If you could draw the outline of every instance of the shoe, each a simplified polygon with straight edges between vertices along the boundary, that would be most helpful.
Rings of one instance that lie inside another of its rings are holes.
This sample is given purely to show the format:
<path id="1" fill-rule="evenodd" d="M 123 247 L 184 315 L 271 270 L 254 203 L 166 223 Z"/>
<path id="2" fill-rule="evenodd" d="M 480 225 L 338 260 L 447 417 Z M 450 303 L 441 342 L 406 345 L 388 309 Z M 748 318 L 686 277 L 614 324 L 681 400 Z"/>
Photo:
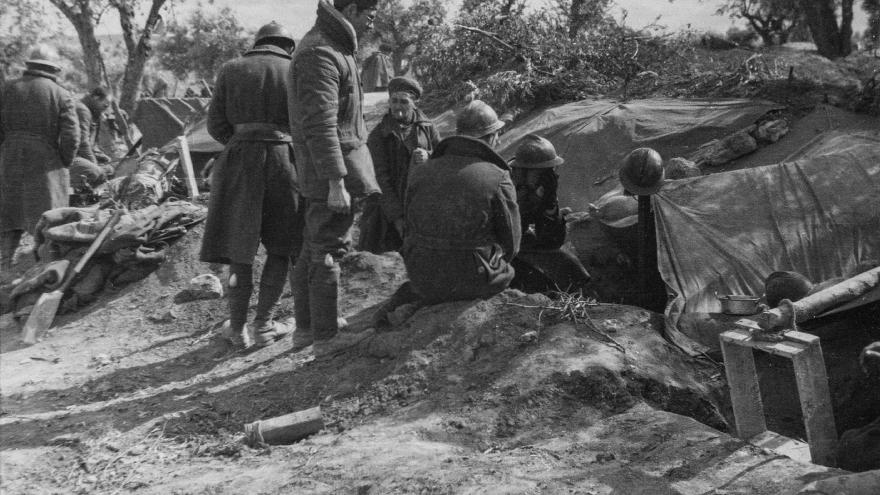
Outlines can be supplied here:
<path id="1" fill-rule="evenodd" d="M 215 329 L 218 329 L 222 338 L 231 344 L 236 346 L 240 345 L 246 349 L 253 345 L 253 338 L 249 329 L 245 326 L 240 329 L 233 329 L 229 320 L 225 320 Z"/>
<path id="2" fill-rule="evenodd" d="M 274 320 L 255 320 L 252 325 L 254 336 L 255 344 L 261 347 L 270 345 L 293 332 L 293 327 L 286 325 Z"/>
<path id="3" fill-rule="evenodd" d="M 363 342 L 374 335 L 376 331 L 372 328 L 358 333 L 342 332 L 338 332 L 333 338 L 324 340 L 316 340 L 313 345 L 315 359 L 328 358 L 354 347 Z"/>

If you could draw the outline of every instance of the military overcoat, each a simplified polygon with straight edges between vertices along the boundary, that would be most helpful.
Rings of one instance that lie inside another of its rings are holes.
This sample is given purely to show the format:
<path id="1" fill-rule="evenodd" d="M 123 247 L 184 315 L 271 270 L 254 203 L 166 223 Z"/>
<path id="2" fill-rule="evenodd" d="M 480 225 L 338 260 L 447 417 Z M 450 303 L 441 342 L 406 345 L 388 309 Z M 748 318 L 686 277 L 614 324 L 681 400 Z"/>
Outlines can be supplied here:
<path id="1" fill-rule="evenodd" d="M 75 155 L 80 137 L 74 101 L 69 92 L 57 83 L 56 75 L 29 67 L 20 79 L 7 82 L 0 90 L 0 231 L 23 230 L 32 232 L 43 211 L 68 205 L 70 191 L 68 169 Z"/>

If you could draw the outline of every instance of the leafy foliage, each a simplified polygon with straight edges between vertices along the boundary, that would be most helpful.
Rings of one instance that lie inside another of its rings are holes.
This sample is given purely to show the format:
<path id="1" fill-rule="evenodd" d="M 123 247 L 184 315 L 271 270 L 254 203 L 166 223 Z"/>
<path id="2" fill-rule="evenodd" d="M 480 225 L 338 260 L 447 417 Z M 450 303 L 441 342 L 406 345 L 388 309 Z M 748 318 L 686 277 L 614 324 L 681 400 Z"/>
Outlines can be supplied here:
<path id="1" fill-rule="evenodd" d="M 543 10 L 500 18 L 492 4 L 462 12 L 453 24 L 438 26 L 431 30 L 425 50 L 415 61 L 418 75 L 434 100 L 426 102 L 439 108 L 457 104 L 462 92 L 471 92 L 473 86 L 481 98 L 502 109 L 578 99 L 591 94 L 619 94 L 625 98 L 633 96 L 653 85 L 662 72 L 686 70 L 687 62 L 683 56 L 691 47 L 686 35 L 658 35 L 652 29 L 634 30 L 605 17 L 595 18 L 572 38 L 568 20 L 558 15 L 558 11 Z"/>
<path id="2" fill-rule="evenodd" d="M 716 12 L 720 15 L 728 15 L 732 18 L 740 18 L 745 19 L 756 33 L 761 36 L 766 47 L 787 42 L 790 34 L 797 26 L 803 22 L 804 13 L 799 0 L 725 0 Z"/>
<path id="3" fill-rule="evenodd" d="M 375 32 L 374 44 L 379 44 L 383 51 L 390 51 L 394 62 L 395 73 L 400 74 L 404 73 L 408 68 L 410 58 L 419 55 L 421 48 L 426 45 L 429 31 L 432 25 L 441 22 L 447 15 L 446 4 L 441 0 L 413 0 L 406 8 L 400 0 L 384 0 L 378 4 L 379 8 L 374 26 Z"/>
<path id="4" fill-rule="evenodd" d="M 227 61 L 238 56 L 248 48 L 252 37 L 238 21 L 228 6 L 217 12 L 205 11 L 200 5 L 184 23 L 173 22 L 169 24 L 165 35 L 158 44 L 158 54 L 161 65 L 183 81 L 191 74 L 209 81 L 213 81 L 220 66 Z"/>
<path id="5" fill-rule="evenodd" d="M 4 0 L 0 5 L 0 18 L 13 20 L 0 24 L 0 60 L 0 77 L 11 75 L 13 65 L 22 65 L 30 48 L 41 39 L 44 28 L 43 24 L 47 14 L 42 5 L 24 0 Z"/>

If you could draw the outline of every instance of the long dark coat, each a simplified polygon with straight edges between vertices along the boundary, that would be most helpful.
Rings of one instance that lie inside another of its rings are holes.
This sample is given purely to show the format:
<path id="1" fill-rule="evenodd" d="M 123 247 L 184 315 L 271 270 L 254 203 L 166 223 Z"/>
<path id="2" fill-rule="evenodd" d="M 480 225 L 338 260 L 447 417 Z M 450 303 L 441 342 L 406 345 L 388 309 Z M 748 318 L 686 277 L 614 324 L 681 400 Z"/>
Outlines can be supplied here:
<path id="1" fill-rule="evenodd" d="M 281 48 L 262 44 L 223 66 L 218 74 L 208 116 L 208 131 L 214 139 L 227 146 L 215 161 L 212 176 L 209 210 L 200 258 L 206 262 L 251 264 L 261 240 L 269 253 L 287 256 L 295 255 L 301 246 L 302 228 L 302 214 L 298 211 L 297 178 L 287 126 L 289 121 L 285 81 L 291 57 Z M 235 124 L 267 124 L 276 130 L 261 130 L 236 133 Z"/>
<path id="2" fill-rule="evenodd" d="M 377 181 L 383 192 L 377 201 L 369 201 L 361 217 L 359 249 L 376 253 L 397 250 L 402 246 L 402 239 L 394 228 L 394 222 L 404 217 L 404 198 L 412 155 L 415 148 L 422 148 L 431 153 L 440 141 L 439 134 L 433 124 L 418 108 L 414 120 L 403 135 L 400 127 L 390 114 L 386 114 L 382 120 L 370 134 L 367 143 L 375 168 Z"/>
<path id="3" fill-rule="evenodd" d="M 370 195 L 379 192 L 372 161 L 366 145 L 367 134 L 362 109 L 363 93 L 358 65 L 355 56 L 357 49 L 357 39 L 353 28 L 331 2 L 319 0 L 316 25 L 300 40 L 294 53 L 288 79 L 290 125 L 302 193 L 306 198 L 326 201 L 329 190 L 329 180 L 344 178 L 346 188 L 353 197 Z"/>
<path id="4" fill-rule="evenodd" d="M 428 303 L 462 299 L 490 297 L 506 288 L 514 277 L 514 270 L 510 263 L 518 251 L 521 239 L 521 227 L 515 188 L 510 176 L 507 163 L 483 141 L 463 136 L 454 136 L 445 139 L 438 144 L 431 159 L 411 170 L 405 197 L 405 236 L 402 254 L 413 289 Z"/>
<path id="5" fill-rule="evenodd" d="M 56 76 L 30 67 L 20 79 L 8 82 L 0 91 L 0 231 L 25 230 L 31 233 L 43 212 L 50 209 L 67 206 L 70 192 L 68 169 L 76 152 L 80 137 L 74 101 L 70 94 L 56 82 Z"/>

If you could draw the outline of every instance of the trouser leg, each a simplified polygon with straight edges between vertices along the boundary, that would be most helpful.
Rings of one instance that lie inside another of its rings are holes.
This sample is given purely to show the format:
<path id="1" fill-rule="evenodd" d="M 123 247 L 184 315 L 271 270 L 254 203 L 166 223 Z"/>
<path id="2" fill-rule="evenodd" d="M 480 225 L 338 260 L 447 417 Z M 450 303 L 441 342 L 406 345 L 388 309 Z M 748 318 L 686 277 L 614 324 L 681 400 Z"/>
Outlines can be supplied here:
<path id="1" fill-rule="evenodd" d="M 341 270 L 337 260 L 348 251 L 350 243 L 350 229 L 353 223 L 353 213 L 343 214 L 332 212 L 324 201 L 309 201 L 306 213 L 306 236 L 307 258 L 301 257 L 298 264 L 308 260 L 308 294 L 311 329 L 316 340 L 326 340 L 334 337 L 338 330 L 338 289 Z M 296 271 L 306 268 L 297 266 Z"/>
<path id="2" fill-rule="evenodd" d="M 253 290 L 252 271 L 252 266 L 249 264 L 243 264 L 235 263 L 230 266 L 230 273 L 228 297 L 230 318 L 230 326 L 236 331 L 244 327 L 247 321 L 247 312 L 251 295 Z"/>
<path id="3" fill-rule="evenodd" d="M 9 230 L 0 233 L 0 265 L 5 271 L 11 268 L 15 253 L 20 243 L 24 230 Z"/>
<path id="4" fill-rule="evenodd" d="M 288 267 L 291 259 L 287 256 L 268 254 L 262 272 L 259 285 L 259 290 L 258 303 L 256 311 L 255 320 L 259 320 L 266 321 L 272 318 L 273 312 L 280 297 L 283 291 L 288 272 Z"/>
<path id="5" fill-rule="evenodd" d="M 290 281 L 291 289 L 294 300 L 294 308 L 296 327 L 301 332 L 311 332 L 311 319 L 309 299 L 309 262 L 310 256 L 307 244 L 305 244 L 299 254 L 290 273 Z"/>

